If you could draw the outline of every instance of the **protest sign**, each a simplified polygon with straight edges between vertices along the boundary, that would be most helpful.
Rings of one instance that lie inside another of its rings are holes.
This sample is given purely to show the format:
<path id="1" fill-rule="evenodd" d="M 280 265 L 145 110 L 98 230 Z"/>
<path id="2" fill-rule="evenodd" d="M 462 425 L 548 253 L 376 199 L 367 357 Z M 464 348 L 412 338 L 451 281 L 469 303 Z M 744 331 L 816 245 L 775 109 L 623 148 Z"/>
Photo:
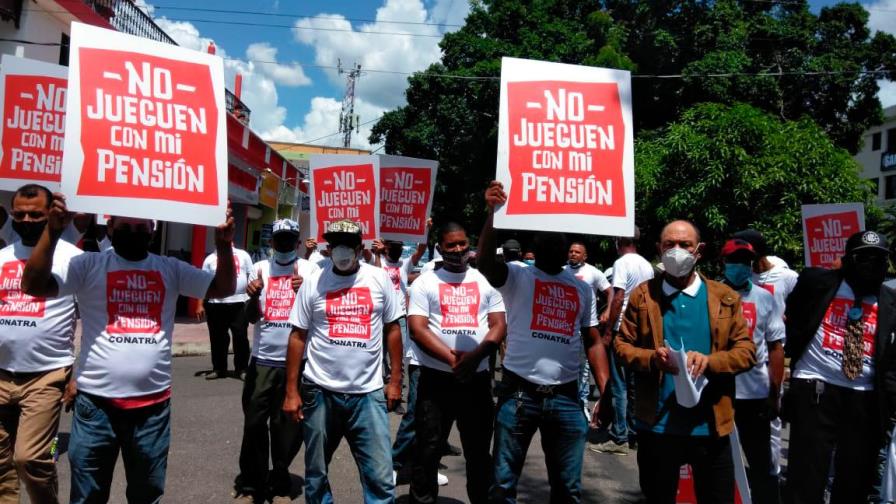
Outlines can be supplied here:
<path id="1" fill-rule="evenodd" d="M 74 22 L 71 29 L 70 72 L 61 188 L 72 210 L 215 226 L 223 222 L 227 204 L 227 164 L 223 64 L 221 58 L 208 54 Z"/>
<path id="2" fill-rule="evenodd" d="M 434 161 L 397 156 L 381 155 L 379 160 L 380 234 L 383 239 L 407 242 L 426 242 L 427 238 L 426 224 L 431 210 L 438 164 Z"/>
<path id="3" fill-rule="evenodd" d="M 805 259 L 806 267 L 821 267 L 830 268 L 843 256 L 847 239 L 854 233 L 864 230 L 864 206 L 860 203 L 846 203 L 839 204 L 802 205 L 802 212 Z"/>
<path id="4" fill-rule="evenodd" d="M 312 197 L 310 231 L 312 236 L 320 243 L 326 243 L 323 234 L 330 223 L 345 219 L 349 219 L 360 224 L 365 244 L 369 244 L 379 236 L 379 207 L 377 174 L 379 161 L 378 156 L 334 155 L 312 155 L 309 164 L 311 173 L 310 188 Z"/>
<path id="5" fill-rule="evenodd" d="M 502 63 L 496 179 L 503 184 L 509 200 L 496 209 L 494 224 L 498 228 L 558 231 L 631 237 L 634 232 L 634 169 L 630 74 L 626 71 L 526 60 L 504 57 Z"/>
<path id="6" fill-rule="evenodd" d="M 67 67 L 5 54 L 0 60 L 0 116 L 2 120 L 0 146 L 0 189 L 15 190 L 24 184 L 37 183 L 45 186 L 54 191 L 59 190 L 65 127 L 65 108 L 68 73 Z"/>

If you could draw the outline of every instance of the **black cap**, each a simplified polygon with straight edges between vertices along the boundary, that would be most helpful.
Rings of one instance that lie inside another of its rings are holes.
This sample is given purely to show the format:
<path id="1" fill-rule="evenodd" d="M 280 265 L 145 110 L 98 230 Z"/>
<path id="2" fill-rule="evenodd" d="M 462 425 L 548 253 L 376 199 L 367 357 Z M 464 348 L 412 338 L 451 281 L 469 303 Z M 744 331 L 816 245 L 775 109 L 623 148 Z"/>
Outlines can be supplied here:
<path id="1" fill-rule="evenodd" d="M 874 231 L 869 231 L 858 232 L 850 236 L 846 243 L 845 253 L 848 254 L 860 251 L 874 251 L 881 252 L 885 254 L 889 253 L 886 237 Z"/>
<path id="2" fill-rule="evenodd" d="M 734 238 L 746 241 L 751 245 L 757 257 L 763 257 L 768 255 L 767 245 L 763 235 L 758 231 L 754 229 L 747 229 L 733 234 L 733 238 Z"/>

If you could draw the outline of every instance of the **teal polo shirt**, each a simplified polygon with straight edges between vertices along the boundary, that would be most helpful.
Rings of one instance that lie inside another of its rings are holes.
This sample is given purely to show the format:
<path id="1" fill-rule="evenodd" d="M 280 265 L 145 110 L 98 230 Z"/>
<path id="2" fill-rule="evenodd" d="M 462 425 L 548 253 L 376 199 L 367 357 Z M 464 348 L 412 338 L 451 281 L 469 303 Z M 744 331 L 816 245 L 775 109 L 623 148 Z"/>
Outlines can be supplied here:
<path id="1" fill-rule="evenodd" d="M 711 354 L 711 332 L 709 320 L 707 289 L 705 283 L 698 276 L 695 283 L 699 282 L 699 286 L 693 284 L 683 291 L 678 291 L 671 294 L 666 293 L 668 288 L 664 281 L 664 290 L 662 306 L 664 342 L 670 347 L 675 350 L 682 348 L 686 351 L 696 351 L 706 355 Z M 657 423 L 650 429 L 655 433 L 686 436 L 710 436 L 709 421 L 713 418 L 712 407 L 703 400 L 692 408 L 686 408 L 679 405 L 676 399 L 673 376 L 665 373 L 659 391 Z"/>

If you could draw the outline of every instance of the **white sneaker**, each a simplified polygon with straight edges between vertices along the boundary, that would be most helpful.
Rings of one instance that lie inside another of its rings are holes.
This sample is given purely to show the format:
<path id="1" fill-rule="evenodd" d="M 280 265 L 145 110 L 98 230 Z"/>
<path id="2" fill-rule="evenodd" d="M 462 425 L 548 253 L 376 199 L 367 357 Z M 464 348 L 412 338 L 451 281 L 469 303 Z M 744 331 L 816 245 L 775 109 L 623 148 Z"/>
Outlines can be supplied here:
<path id="1" fill-rule="evenodd" d="M 448 483 L 448 477 L 441 473 L 437 473 L 437 480 L 438 486 L 446 486 Z"/>
<path id="2" fill-rule="evenodd" d="M 392 473 L 392 478 L 393 486 L 396 486 L 397 484 L 397 471 L 393 470 Z"/>

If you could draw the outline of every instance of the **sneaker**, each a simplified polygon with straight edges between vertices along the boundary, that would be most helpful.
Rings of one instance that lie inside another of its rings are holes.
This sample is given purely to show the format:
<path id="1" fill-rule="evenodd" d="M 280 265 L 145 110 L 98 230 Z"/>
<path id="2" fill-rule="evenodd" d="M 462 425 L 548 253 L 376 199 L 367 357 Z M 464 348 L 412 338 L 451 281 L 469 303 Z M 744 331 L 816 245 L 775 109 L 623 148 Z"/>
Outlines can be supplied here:
<path id="1" fill-rule="evenodd" d="M 255 500 L 253 496 L 246 494 L 238 493 L 234 493 L 233 496 L 234 498 L 233 503 L 238 504 L 255 504 Z"/>
<path id="2" fill-rule="evenodd" d="M 602 443 L 588 447 L 590 450 L 599 453 L 607 453 L 621 455 L 628 455 L 630 451 L 627 443 L 618 444 L 611 440 L 609 440 Z"/>
<path id="3" fill-rule="evenodd" d="M 441 473 L 437 473 L 437 480 L 438 486 L 446 486 L 448 483 L 448 477 Z"/>
<path id="4" fill-rule="evenodd" d="M 293 501 L 292 500 L 289 496 L 274 496 L 271 501 L 271 504 L 289 504 Z"/>
<path id="5" fill-rule="evenodd" d="M 227 373 L 225 370 L 224 372 L 218 371 L 213 371 L 205 375 L 205 379 L 207 380 L 211 380 L 222 379 L 227 377 Z"/>

